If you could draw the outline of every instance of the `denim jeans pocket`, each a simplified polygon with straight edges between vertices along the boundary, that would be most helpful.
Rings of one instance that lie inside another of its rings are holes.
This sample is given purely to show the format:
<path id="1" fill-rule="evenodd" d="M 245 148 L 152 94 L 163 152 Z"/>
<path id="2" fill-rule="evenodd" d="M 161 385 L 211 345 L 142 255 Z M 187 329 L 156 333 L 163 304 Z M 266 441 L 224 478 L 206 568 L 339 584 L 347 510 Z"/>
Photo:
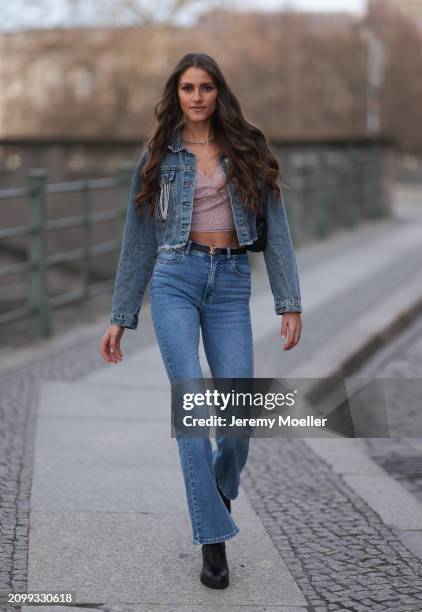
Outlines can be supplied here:
<path id="1" fill-rule="evenodd" d="M 238 276 L 243 277 L 251 277 L 251 266 L 249 261 L 247 257 L 245 258 L 239 258 L 231 260 L 231 266 L 233 270 Z"/>

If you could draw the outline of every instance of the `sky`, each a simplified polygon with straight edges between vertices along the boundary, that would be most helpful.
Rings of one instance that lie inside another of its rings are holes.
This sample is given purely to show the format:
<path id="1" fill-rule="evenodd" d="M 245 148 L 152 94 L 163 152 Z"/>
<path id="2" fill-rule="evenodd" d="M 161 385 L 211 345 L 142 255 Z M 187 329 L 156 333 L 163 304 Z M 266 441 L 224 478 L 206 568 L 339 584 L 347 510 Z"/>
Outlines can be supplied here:
<path id="1" fill-rule="evenodd" d="M 18 0 L 14 2 L 4 2 L 0 1 L 0 30 L 13 30 L 25 28 L 31 28 L 73 25 L 95 25 L 101 17 L 101 0 L 86 2 L 79 0 L 73 0 L 74 5 L 78 7 L 78 18 L 70 20 L 67 11 L 69 3 L 62 0 L 41 0 L 37 2 L 31 2 L 24 0 Z M 259 9 L 269 11 L 286 9 L 295 10 L 364 12 L 366 5 L 366 0 L 230 0 L 226 2 L 220 2 L 220 6 L 232 6 L 241 9 Z M 187 25 L 193 21 L 197 13 L 216 4 L 211 0 L 200 0 L 193 4 L 197 9 L 187 11 L 178 18 L 177 22 Z M 156 4 L 157 8 L 165 5 L 165 0 Z M 127 23 L 131 21 L 123 19 L 122 22 Z M 108 0 L 103 6 L 111 2 Z"/>
<path id="2" fill-rule="evenodd" d="M 327 11 L 325 10 L 360 12 L 364 11 L 366 4 L 366 0 L 283 0 L 262 0 L 259 3 L 252 0 L 241 0 L 241 1 L 235 3 L 238 4 L 255 6 L 259 5 L 264 6 L 270 10 L 280 8 L 291 8 L 296 10 Z"/>

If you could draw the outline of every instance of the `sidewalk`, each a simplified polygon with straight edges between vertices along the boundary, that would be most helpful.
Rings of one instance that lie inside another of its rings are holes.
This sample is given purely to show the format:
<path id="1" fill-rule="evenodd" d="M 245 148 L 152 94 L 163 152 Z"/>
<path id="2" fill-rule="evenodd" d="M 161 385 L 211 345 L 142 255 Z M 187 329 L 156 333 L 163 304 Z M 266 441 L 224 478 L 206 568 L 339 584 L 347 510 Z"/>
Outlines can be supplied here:
<path id="1" fill-rule="evenodd" d="M 237 606 L 256 612 L 268 609 L 286 612 L 337 610 L 422 610 L 422 583 L 419 557 L 403 545 L 410 529 L 416 538 L 422 538 L 422 504 L 367 457 L 359 440 L 331 439 L 281 440 L 254 440 L 241 492 L 232 509 L 241 532 L 226 544 L 231 574 L 231 586 L 222 592 L 208 590 L 199 583 L 200 546 L 192 546 L 183 484 L 175 440 L 170 438 L 168 383 L 156 342 L 144 346 L 142 329 L 152 327 L 147 303 L 140 317 L 139 350 L 117 365 L 108 364 L 73 383 L 43 381 L 39 402 L 31 502 L 28 591 L 72 591 L 80 604 L 109 610 L 164 611 L 230 610 Z M 281 350 L 280 318 L 274 315 L 272 298 L 261 254 L 256 257 L 253 281 L 253 324 L 256 377 L 324 377 L 342 373 L 342 366 L 365 354 L 388 337 L 396 325 L 422 306 L 422 217 L 412 205 L 399 220 L 369 224 L 297 252 L 304 306 L 302 342 L 290 352 Z M 327 586 L 309 578 L 325 574 L 328 540 L 338 549 L 345 516 L 335 508 L 323 530 L 314 530 L 301 545 L 316 567 L 302 563 L 303 551 L 291 545 L 305 534 L 305 527 L 293 537 L 291 528 L 300 524 L 320 492 L 299 485 L 312 471 L 317 475 L 324 475 L 324 495 L 338 500 L 340 488 L 351 525 L 371 525 L 378 538 L 369 547 L 366 571 L 371 573 L 360 602 L 346 598 L 350 557 L 361 538 L 351 538 L 343 559 L 327 578 Z M 290 507 L 279 503 L 283 493 L 288 501 L 289 487 L 296 492 L 289 503 L 295 504 L 293 520 Z M 395 600 L 387 589 L 397 578 L 389 570 L 388 559 L 399 580 L 393 588 Z M 264 455 L 275 460 L 261 473 Z M 201 344 L 204 377 L 210 375 Z M 371 564 L 371 553 L 380 560 Z M 272 482 L 265 483 L 272 469 Z"/>

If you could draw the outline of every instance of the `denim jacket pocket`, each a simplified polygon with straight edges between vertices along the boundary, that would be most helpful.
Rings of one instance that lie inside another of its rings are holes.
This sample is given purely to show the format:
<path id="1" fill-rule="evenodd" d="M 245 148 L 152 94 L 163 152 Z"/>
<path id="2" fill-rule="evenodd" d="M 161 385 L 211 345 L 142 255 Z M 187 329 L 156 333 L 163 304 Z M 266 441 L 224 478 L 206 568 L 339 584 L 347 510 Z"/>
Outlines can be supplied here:
<path id="1" fill-rule="evenodd" d="M 156 220 L 165 222 L 167 218 L 170 198 L 170 191 L 175 182 L 176 168 L 167 168 L 165 167 L 160 169 L 160 189 L 156 197 L 155 218 Z"/>

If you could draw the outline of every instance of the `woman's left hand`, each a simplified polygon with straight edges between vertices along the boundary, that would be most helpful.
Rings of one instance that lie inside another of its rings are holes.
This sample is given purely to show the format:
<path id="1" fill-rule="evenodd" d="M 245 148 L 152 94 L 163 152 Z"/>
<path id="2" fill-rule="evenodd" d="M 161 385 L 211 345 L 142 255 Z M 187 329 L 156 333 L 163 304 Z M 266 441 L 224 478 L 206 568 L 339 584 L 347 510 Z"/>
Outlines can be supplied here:
<path id="1" fill-rule="evenodd" d="M 299 342 L 301 335 L 302 328 L 301 313 L 297 312 L 286 312 L 282 314 L 282 319 L 281 334 L 282 338 L 287 338 L 283 346 L 283 350 L 289 350 L 295 346 Z"/>

